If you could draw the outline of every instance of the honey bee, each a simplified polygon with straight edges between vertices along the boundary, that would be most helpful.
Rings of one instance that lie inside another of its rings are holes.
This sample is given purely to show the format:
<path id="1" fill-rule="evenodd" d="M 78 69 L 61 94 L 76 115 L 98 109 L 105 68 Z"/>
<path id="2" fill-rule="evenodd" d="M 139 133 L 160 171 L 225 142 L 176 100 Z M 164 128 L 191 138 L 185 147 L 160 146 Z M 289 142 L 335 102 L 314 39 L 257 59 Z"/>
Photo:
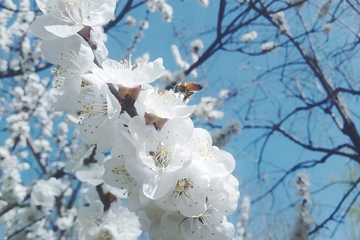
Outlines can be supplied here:
<path id="1" fill-rule="evenodd" d="M 181 82 L 175 86 L 174 93 L 182 93 L 180 94 L 184 95 L 183 102 L 185 103 L 189 98 L 192 95 L 196 92 L 200 91 L 203 89 L 203 85 L 199 83 L 193 82 Z"/>

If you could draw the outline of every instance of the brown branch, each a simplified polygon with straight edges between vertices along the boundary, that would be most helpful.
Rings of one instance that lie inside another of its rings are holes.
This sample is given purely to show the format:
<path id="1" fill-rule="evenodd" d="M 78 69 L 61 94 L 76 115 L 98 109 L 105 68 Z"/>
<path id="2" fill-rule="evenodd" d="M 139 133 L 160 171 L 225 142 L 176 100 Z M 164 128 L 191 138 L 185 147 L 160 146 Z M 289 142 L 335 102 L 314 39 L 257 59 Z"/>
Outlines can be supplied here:
<path id="1" fill-rule="evenodd" d="M 327 154 L 319 160 L 311 160 L 302 162 L 295 165 L 292 168 L 285 172 L 285 174 L 273 185 L 272 185 L 270 189 L 263 194 L 252 200 L 252 203 L 255 203 L 262 199 L 268 195 L 273 193 L 273 192 L 287 177 L 287 176 L 296 171 L 300 169 L 304 169 L 311 168 L 319 164 L 325 163 L 328 158 L 331 157 L 331 154 L 329 153 Z"/>
<path id="2" fill-rule="evenodd" d="M 145 4 L 146 1 L 142 1 L 134 5 L 131 4 L 133 4 L 133 0 L 128 0 L 126 4 L 122 10 L 119 14 L 115 19 L 111 21 L 103 28 L 105 33 L 107 32 L 122 20 L 127 13 L 131 10 L 136 8 L 144 4 Z"/>
<path id="3" fill-rule="evenodd" d="M 82 183 L 81 181 L 78 181 L 78 184 L 73 191 L 69 201 L 66 206 L 67 209 L 71 209 L 73 205 L 74 204 L 79 190 L 80 190 Z"/>
<path id="4" fill-rule="evenodd" d="M 360 136 L 354 123 L 351 118 L 346 105 L 343 101 L 339 95 L 332 86 L 331 82 L 326 76 L 319 64 L 318 60 L 315 54 L 315 57 L 310 56 L 296 39 L 288 33 L 285 33 L 285 35 L 293 44 L 296 48 L 305 61 L 326 91 L 329 97 L 334 104 L 339 113 L 342 118 L 343 122 L 343 126 L 341 130 L 344 134 L 348 136 L 354 145 L 354 148 L 357 149 L 357 154 L 360 155 Z M 270 14 L 266 9 L 258 9 L 254 4 L 254 10 L 261 14 L 271 22 L 275 26 L 278 28 L 277 24 L 271 19 Z M 352 157 L 352 159 L 360 163 L 359 157 Z M 312 51 L 314 55 L 316 50 L 312 49 Z"/>
<path id="5" fill-rule="evenodd" d="M 14 208 L 18 206 L 20 206 L 16 203 L 10 203 L 5 207 L 3 207 L 0 211 L 0 216 L 1 216 Z"/>
<path id="6" fill-rule="evenodd" d="M 271 126 L 251 125 L 245 125 L 244 124 L 243 129 L 268 129 L 272 131 L 268 134 L 272 134 L 275 131 L 280 133 L 287 138 L 296 144 L 308 150 L 313 151 L 333 154 L 352 159 L 358 161 L 360 161 L 360 157 L 356 154 L 349 154 L 348 152 L 344 152 L 338 151 L 342 148 L 346 147 L 351 149 L 354 150 L 352 146 L 348 144 L 343 144 L 338 146 L 334 148 L 328 148 L 316 147 L 310 144 L 307 144 L 301 141 L 297 138 L 286 131 L 278 125 Z"/>
<path id="7" fill-rule="evenodd" d="M 342 205 L 349 196 L 356 188 L 360 182 L 360 178 L 358 178 L 353 184 L 351 188 L 346 192 L 337 206 L 336 206 L 334 210 L 327 219 L 324 220 L 321 224 L 317 225 L 314 229 L 309 232 L 309 235 L 311 235 L 317 232 L 321 229 L 325 227 L 325 226 L 328 222 L 334 220 L 335 222 L 335 215 L 340 209 Z M 360 192 L 359 192 L 355 197 L 353 201 L 352 202 L 359 196 Z M 352 204 L 348 205 L 351 206 Z"/>
<path id="8" fill-rule="evenodd" d="M 9 70 L 2 72 L 0 72 L 0 79 L 5 78 L 19 76 L 24 74 L 25 73 L 21 70 L 23 69 L 18 69 L 20 70 Z M 40 65 L 37 67 L 36 67 L 34 72 L 38 72 L 46 69 L 54 65 L 50 63 L 46 63 L 41 65 Z"/>
<path id="9" fill-rule="evenodd" d="M 40 167 L 41 168 L 43 173 L 47 173 L 45 163 L 42 161 L 40 153 L 36 150 L 32 139 L 31 136 L 27 136 L 26 140 L 29 147 L 34 157 L 38 163 Z"/>

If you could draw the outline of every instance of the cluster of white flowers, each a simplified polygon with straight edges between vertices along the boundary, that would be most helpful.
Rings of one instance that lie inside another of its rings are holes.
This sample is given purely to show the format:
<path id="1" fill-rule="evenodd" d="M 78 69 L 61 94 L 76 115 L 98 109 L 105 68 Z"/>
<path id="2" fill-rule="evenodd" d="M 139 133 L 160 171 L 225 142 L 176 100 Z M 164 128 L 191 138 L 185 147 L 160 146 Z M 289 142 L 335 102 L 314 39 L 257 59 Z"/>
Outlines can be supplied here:
<path id="1" fill-rule="evenodd" d="M 237 190 L 238 182 L 230 173 L 234 168 L 235 163 L 233 158 L 230 154 L 212 146 L 210 134 L 203 129 L 193 127 L 191 120 L 185 116 L 167 120 L 161 129 L 157 130 L 154 125 L 146 125 L 145 118 L 136 115 L 129 123 L 128 131 L 119 138 L 111 153 L 112 159 L 105 162 L 105 170 L 104 180 L 108 185 L 128 189 L 129 209 L 133 211 L 143 210 L 145 216 L 142 220 L 143 230 L 149 230 L 151 239 L 165 238 L 176 233 L 178 237 L 170 239 L 196 239 L 200 238 L 213 239 L 231 239 L 234 229 L 226 220 L 226 215 L 231 214 L 235 210 L 239 194 Z M 226 234 L 223 233 L 225 227 L 227 229 Z"/>
<path id="2" fill-rule="evenodd" d="M 147 0 L 146 3 L 148 7 L 149 11 L 153 12 L 155 11 L 159 11 L 163 16 L 163 20 L 167 22 L 171 22 L 173 18 L 173 9 L 170 5 L 166 3 L 166 0 Z"/>
<path id="3" fill-rule="evenodd" d="M 226 89 L 222 89 L 218 94 L 218 98 L 214 98 L 209 96 L 203 97 L 201 99 L 199 104 L 197 105 L 195 110 L 192 116 L 200 120 L 213 121 L 219 120 L 219 119 L 223 118 L 225 112 L 218 110 L 224 103 L 224 102 L 231 94 L 230 90 Z"/>
<path id="4" fill-rule="evenodd" d="M 322 25 L 323 29 L 325 34 L 329 34 L 331 32 L 332 28 L 332 24 L 330 23 L 326 23 Z"/>
<path id="5" fill-rule="evenodd" d="M 7 53 L 11 51 L 11 47 L 14 42 L 21 42 L 19 52 L 13 55 L 8 59 L 1 57 L 0 62 L 0 69 L 3 71 L 16 71 L 21 70 L 26 72 L 34 70 L 34 65 L 37 65 L 43 58 L 39 51 L 30 51 L 30 37 L 26 34 L 28 31 L 29 25 L 34 19 L 34 13 L 31 9 L 30 1 L 19 1 L 19 7 L 11 1 L 2 1 L 0 12 L 0 49 Z M 21 59 L 19 56 L 21 52 Z"/>
<path id="6" fill-rule="evenodd" d="M 68 186 L 52 176 L 58 167 L 54 167 L 56 159 L 52 151 L 53 147 L 62 145 L 62 154 L 66 155 L 69 149 L 66 133 L 66 123 L 61 124 L 63 132 L 56 140 L 51 137 L 57 136 L 52 129 L 57 126 L 55 121 L 62 115 L 50 110 L 50 99 L 51 94 L 46 89 L 50 81 L 46 78 L 41 79 L 34 71 L 34 66 L 38 66 L 43 59 L 40 49 L 40 41 L 29 41 L 33 38 L 28 32 L 29 24 L 33 21 L 34 13 L 30 8 L 30 1 L 20 1 L 16 10 L 17 5 L 12 5 L 10 1 L 4 1 L 5 8 L 1 8 L 0 18 L 3 24 L 0 28 L 7 26 L 9 31 L 0 37 L 0 42 L 15 41 L 20 38 L 18 53 L 22 54 L 21 58 L 15 54 L 1 63 L 6 65 L 6 72 L 19 71 L 23 73 L 11 79 L 11 87 L 1 86 L 1 91 L 5 93 L 0 98 L 0 112 L 2 122 L 7 126 L 2 129 L 8 131 L 2 133 L 4 144 L 0 149 L 0 207 L 1 223 L 4 228 L 2 234 L 3 239 L 37 239 L 41 238 L 52 239 L 56 237 L 54 231 L 49 229 L 49 220 L 53 211 L 57 211 L 56 205 L 58 199 L 66 196 Z M 6 12 L 16 13 L 9 19 L 2 18 Z M 35 176 L 41 179 L 33 184 L 29 179 Z M 6 46 L 1 45 L 2 51 L 7 51 Z M 57 141 L 50 143 L 49 138 Z M 35 134 L 38 138 L 33 139 Z"/>
<path id="7" fill-rule="evenodd" d="M 243 42 L 247 43 L 252 41 L 256 38 L 257 38 L 258 35 L 256 31 L 251 31 L 251 32 L 244 34 L 241 39 Z"/>
<path id="8" fill-rule="evenodd" d="M 137 239 L 141 235 L 140 224 L 135 214 L 131 213 L 128 209 L 121 205 L 121 202 L 118 201 L 112 204 L 108 210 L 104 213 L 104 206 L 96 194 L 96 191 L 91 191 L 94 189 L 90 189 L 87 193 L 86 196 L 90 206 L 83 206 L 79 208 L 77 216 L 78 218 L 76 231 L 78 232 L 79 239 L 83 240 L 94 239 Z"/>
<path id="9" fill-rule="evenodd" d="M 296 177 L 293 184 L 298 191 L 297 193 L 301 200 L 302 200 L 302 204 L 296 204 L 295 209 L 299 212 L 299 216 L 296 219 L 294 227 L 291 234 L 291 240 L 307 240 L 309 237 L 308 233 L 310 226 L 313 222 L 309 209 L 305 203 L 312 204 L 311 197 L 309 190 L 310 185 L 311 185 L 310 181 L 309 176 L 306 172 L 299 172 Z"/>
<path id="10" fill-rule="evenodd" d="M 59 197 L 65 190 L 65 186 L 63 185 L 62 184 L 60 180 L 53 178 L 51 178 L 47 180 L 38 180 L 33 187 L 30 198 L 31 205 L 38 207 L 40 207 L 44 209 L 44 211 L 49 211 L 54 207 L 55 203 L 55 197 Z"/>
<path id="11" fill-rule="evenodd" d="M 285 13 L 282 11 L 271 14 L 270 15 L 270 16 L 272 20 L 279 28 L 280 35 L 281 34 L 290 34 L 290 29 L 289 25 L 288 25 L 285 17 Z"/>
<path id="12" fill-rule="evenodd" d="M 79 124 L 79 135 L 83 143 L 74 157 L 70 158 L 66 164 L 65 171 L 73 173 L 81 181 L 94 187 L 101 186 L 110 188 L 109 194 L 119 197 L 110 186 L 123 190 L 122 194 L 128 198 L 128 209 L 132 212 L 141 211 L 141 229 L 149 231 L 150 239 L 233 239 L 234 227 L 225 217 L 235 211 L 239 196 L 237 179 L 231 174 L 235 167 L 235 160 L 232 155 L 214 146 L 209 132 L 200 128 L 195 128 L 189 116 L 194 112 L 196 106 L 188 106 L 182 93 L 175 93 L 171 90 L 161 92 L 149 84 L 162 76 L 165 70 L 161 58 L 151 62 L 126 60 L 118 61 L 107 59 L 107 51 L 103 42 L 101 26 L 112 18 L 116 4 L 116 0 L 94 1 L 36 0 L 44 15 L 37 17 L 31 26 L 32 33 L 43 40 L 41 49 L 46 59 L 57 66 L 54 81 L 54 110 L 67 110 L 70 119 Z M 79 239 L 133 239 L 140 235 L 139 226 L 133 223 L 134 213 L 130 213 L 119 204 L 112 200 L 109 207 L 98 197 L 93 196 L 86 199 L 89 206 L 80 208 L 77 220 Z M 33 203 L 47 209 L 54 207 L 54 199 L 65 191 L 62 185 L 46 182 L 38 182 L 30 198 Z M 149 9 L 161 11 L 166 19 L 171 19 L 172 9 L 163 1 L 147 1 Z M 204 46 L 198 39 L 191 44 L 194 55 L 198 55 Z M 67 226 L 68 219 L 73 219 L 73 215 L 70 211 L 58 224 Z M 49 150 L 49 146 L 43 142 L 35 142 L 34 147 Z M 101 152 L 112 147 L 110 156 L 106 157 Z M 67 131 L 67 126 L 59 126 L 63 136 Z M 48 193 L 46 197 L 41 191 Z"/>
<path id="13" fill-rule="evenodd" d="M 174 59 L 178 67 L 182 69 L 182 70 L 186 70 L 190 67 L 190 63 L 187 61 L 183 59 L 177 46 L 176 45 L 172 45 L 171 48 Z M 204 47 L 203 43 L 200 39 L 196 39 L 190 43 L 191 51 L 191 59 L 193 63 L 197 62 L 200 54 L 202 50 Z M 190 74 L 194 78 L 198 76 L 196 69 L 193 69 Z"/>
<path id="14" fill-rule="evenodd" d="M 309 175 L 305 172 L 302 172 L 298 173 L 293 183 L 296 189 L 298 189 L 298 193 L 297 193 L 300 198 L 307 203 L 311 204 L 312 203 L 311 198 L 310 191 L 309 193 L 309 188 L 311 185 L 310 178 L 309 180 Z"/>
<path id="15" fill-rule="evenodd" d="M 127 16 L 125 20 L 125 24 L 132 27 L 135 26 L 136 22 L 136 19 L 135 18 L 131 16 Z"/>
<path id="16" fill-rule="evenodd" d="M 251 200 L 249 196 L 245 196 L 243 199 L 241 206 L 241 213 L 239 217 L 239 221 L 237 223 L 237 235 L 235 239 L 238 240 L 247 240 L 251 239 L 251 232 L 250 234 L 247 228 L 247 224 L 249 219 L 250 212 Z"/>
<path id="17" fill-rule="evenodd" d="M 241 131 L 242 127 L 241 123 L 238 120 L 234 119 L 229 121 L 224 126 L 217 130 L 213 132 L 211 132 L 212 140 L 213 140 L 213 144 L 218 147 L 222 147 L 229 143 L 231 139 L 231 136 L 234 135 L 238 134 Z"/>
<path id="18" fill-rule="evenodd" d="M 224 112 L 216 109 L 222 105 L 222 103 L 223 103 L 221 99 L 215 98 L 208 96 L 204 97 L 202 97 L 200 102 L 196 107 L 195 112 L 194 110 L 193 116 L 198 119 L 203 119 L 207 121 L 214 121 L 223 118 L 224 114 Z"/>
<path id="19" fill-rule="evenodd" d="M 23 180 L 24 176 L 29 176 L 34 175 L 35 170 L 40 169 L 42 177 L 52 176 L 51 170 L 57 169 L 50 164 L 52 147 L 57 145 L 50 143 L 47 137 L 54 136 L 52 129 L 55 121 L 61 114 L 56 113 L 49 111 L 50 107 L 49 99 L 50 95 L 45 88 L 49 81 L 49 79 L 40 80 L 39 76 L 33 73 L 29 73 L 15 78 L 13 83 L 21 83 L 10 91 L 13 97 L 6 105 L 9 111 L 14 111 L 14 113 L 6 117 L 7 129 L 9 134 L 4 145 L 0 149 L 0 167 L 1 171 L 0 184 L 1 192 L 0 211 L 2 216 L 1 220 L 6 226 L 4 239 L 8 238 L 25 239 L 36 239 L 42 237 L 49 239 L 55 239 L 54 231 L 48 229 L 48 222 L 46 218 L 50 217 L 52 211 L 54 211 L 57 199 L 61 196 L 65 197 L 69 194 L 68 185 L 64 184 L 58 179 L 51 177 L 39 180 L 31 186 Z M 56 144 L 64 146 L 67 144 L 67 137 L 62 133 L 60 138 L 56 140 Z M 38 168 L 36 163 L 29 164 L 32 155 L 38 162 Z M 32 138 L 31 133 L 39 134 L 41 137 L 34 140 Z M 59 128 L 66 133 L 66 125 L 64 122 Z M 67 151 L 68 147 L 63 147 L 63 154 Z M 6 112 L 1 108 L 1 113 L 5 116 Z M 6 100 L 1 99 L 2 106 Z"/>
<path id="20" fill-rule="evenodd" d="M 192 117 L 198 120 L 205 120 L 208 122 L 212 122 L 223 118 L 224 112 L 218 109 L 223 105 L 224 101 L 232 95 L 231 91 L 226 89 L 222 89 L 219 93 L 217 98 L 209 97 L 211 96 L 202 97 L 200 103 L 196 106 L 195 110 L 192 115 Z M 230 140 L 232 135 L 236 135 L 241 131 L 242 127 L 241 123 L 236 119 L 228 121 L 225 125 L 210 133 L 212 138 L 213 144 L 218 147 L 222 147 L 226 145 Z"/>
<path id="21" fill-rule="evenodd" d="M 262 52 L 267 52 L 272 51 L 274 53 L 277 49 L 277 44 L 275 42 L 271 41 L 272 42 L 267 42 L 262 44 L 261 47 Z"/>
<path id="22" fill-rule="evenodd" d="M 1 199 L 9 203 L 19 203 L 24 200 L 27 193 L 27 188 L 21 184 L 21 178 L 20 174 L 21 170 L 29 169 L 29 164 L 20 164 L 18 157 L 13 155 L 6 148 L 0 147 L 0 168 L 2 173 L 0 176 L 1 185 L 0 190 L 1 190 L 0 195 Z"/>
<path id="23" fill-rule="evenodd" d="M 192 60 L 194 64 L 197 60 L 198 62 L 198 58 L 204 47 L 202 40 L 198 39 L 193 40 L 190 44 L 192 51 Z"/>
<path id="24" fill-rule="evenodd" d="M 324 0 L 319 8 L 319 12 L 317 14 L 317 18 L 321 19 L 325 17 L 328 13 L 331 7 L 331 4 L 333 0 Z"/>

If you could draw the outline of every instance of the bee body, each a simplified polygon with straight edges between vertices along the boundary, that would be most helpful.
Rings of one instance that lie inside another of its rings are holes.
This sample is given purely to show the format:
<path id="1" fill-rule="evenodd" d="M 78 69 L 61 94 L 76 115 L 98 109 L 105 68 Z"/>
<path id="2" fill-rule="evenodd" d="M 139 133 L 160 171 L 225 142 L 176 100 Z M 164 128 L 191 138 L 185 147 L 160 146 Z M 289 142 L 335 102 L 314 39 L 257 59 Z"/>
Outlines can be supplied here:
<path id="1" fill-rule="evenodd" d="M 175 86 L 174 93 L 180 93 L 183 95 L 184 95 L 183 101 L 186 102 L 189 98 L 192 95 L 196 92 L 200 91 L 203 89 L 203 85 L 199 83 L 193 82 L 181 82 Z"/>

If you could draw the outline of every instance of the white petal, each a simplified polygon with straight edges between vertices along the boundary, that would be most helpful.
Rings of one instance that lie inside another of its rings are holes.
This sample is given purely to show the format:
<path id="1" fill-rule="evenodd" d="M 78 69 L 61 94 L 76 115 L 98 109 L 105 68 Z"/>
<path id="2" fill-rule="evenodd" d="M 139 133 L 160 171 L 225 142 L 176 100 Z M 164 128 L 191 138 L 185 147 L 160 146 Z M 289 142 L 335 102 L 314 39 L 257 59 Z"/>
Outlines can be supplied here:
<path id="1" fill-rule="evenodd" d="M 52 33 L 57 36 L 61 38 L 64 38 L 77 34 L 77 32 L 81 30 L 84 26 L 82 25 L 68 26 L 70 25 L 47 25 L 43 27 L 49 32 Z"/>
<path id="2" fill-rule="evenodd" d="M 159 58 L 154 61 L 149 63 L 146 65 L 140 70 L 143 74 L 148 76 L 149 78 L 149 83 L 154 81 L 162 75 L 165 70 L 164 66 L 163 65 L 163 59 L 161 58 Z M 137 71 L 137 69 L 134 70 Z"/>
<path id="3" fill-rule="evenodd" d="M 165 144 L 165 145 L 170 144 L 170 145 L 176 143 L 183 144 L 188 143 L 193 133 L 194 128 L 192 120 L 188 118 L 182 119 L 184 118 L 176 118 L 174 119 L 168 120 L 164 125 L 160 132 L 161 136 L 161 140 L 163 140 Z M 166 139 L 170 139 L 167 142 Z"/>
<path id="4" fill-rule="evenodd" d="M 34 20 L 30 26 L 30 30 L 32 34 L 44 40 L 53 40 L 57 38 L 58 38 L 58 36 L 52 33 L 51 33 L 45 29 L 45 25 L 59 24 L 64 23 L 64 22 L 57 19 L 53 17 L 46 15 L 42 15 L 44 16 L 39 16 Z"/>
<path id="5" fill-rule="evenodd" d="M 79 74 L 85 73 L 85 71 L 88 71 L 92 65 L 94 59 L 93 54 L 91 49 L 85 41 L 79 35 L 75 35 L 70 37 L 62 39 L 57 38 L 53 40 L 47 41 L 43 41 L 41 45 L 41 49 L 43 54 L 48 61 L 56 65 L 60 65 L 68 69 Z"/>
<path id="6" fill-rule="evenodd" d="M 45 14 L 46 14 L 46 5 L 48 1 L 49 0 L 36 0 L 37 5 L 41 11 Z"/>
<path id="7" fill-rule="evenodd" d="M 116 5 L 116 1 L 112 0 L 100 0 L 96 1 L 93 1 L 93 10 L 90 15 L 90 19 L 84 19 L 84 24 L 90 26 L 100 26 L 105 24 L 111 20 L 114 16 L 114 13 Z"/>

